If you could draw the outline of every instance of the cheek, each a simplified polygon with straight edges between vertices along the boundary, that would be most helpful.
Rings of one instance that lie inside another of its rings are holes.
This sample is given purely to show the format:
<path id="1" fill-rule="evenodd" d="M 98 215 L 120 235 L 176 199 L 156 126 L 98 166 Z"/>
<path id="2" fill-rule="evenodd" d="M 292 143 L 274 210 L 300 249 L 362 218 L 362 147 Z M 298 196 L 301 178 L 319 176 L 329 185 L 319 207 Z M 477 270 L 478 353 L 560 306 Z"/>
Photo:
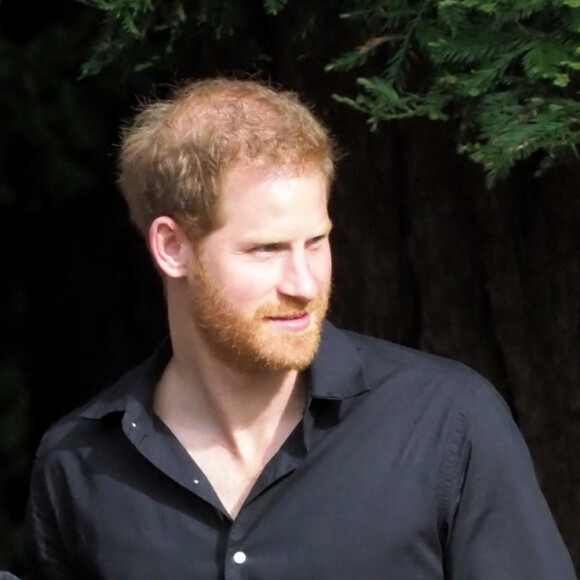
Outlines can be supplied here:
<path id="1" fill-rule="evenodd" d="M 216 281 L 217 286 L 223 291 L 224 295 L 229 302 L 243 308 L 245 306 L 252 307 L 275 295 L 277 273 L 275 268 L 250 268 L 238 267 L 230 270 L 226 273 L 222 272 Z"/>
<path id="2" fill-rule="evenodd" d="M 320 285 L 322 289 L 328 290 L 331 284 L 332 272 L 332 260 L 330 250 L 326 251 L 317 260 L 314 266 L 315 270 L 314 274 Z"/>

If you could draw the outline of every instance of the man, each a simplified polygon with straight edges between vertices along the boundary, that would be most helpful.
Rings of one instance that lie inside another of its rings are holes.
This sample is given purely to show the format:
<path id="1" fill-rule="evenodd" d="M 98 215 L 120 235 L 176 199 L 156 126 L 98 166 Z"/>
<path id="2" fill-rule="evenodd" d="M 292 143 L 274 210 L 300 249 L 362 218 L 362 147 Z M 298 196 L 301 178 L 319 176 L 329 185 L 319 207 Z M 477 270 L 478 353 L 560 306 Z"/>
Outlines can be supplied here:
<path id="1" fill-rule="evenodd" d="M 170 100 L 147 104 L 122 139 L 119 181 L 133 220 L 146 239 L 165 288 L 170 336 L 153 356 L 104 393 L 51 428 L 40 445 L 33 474 L 27 524 L 29 579 L 185 580 L 198 579 L 338 580 L 342 579 L 569 580 L 576 575 L 537 483 L 527 449 L 505 406 L 491 386 L 464 366 L 354 333 L 340 331 L 324 320 L 331 286 L 330 229 L 327 202 L 333 174 L 333 146 L 327 132 L 295 96 L 249 81 L 213 79 L 184 86 Z"/>

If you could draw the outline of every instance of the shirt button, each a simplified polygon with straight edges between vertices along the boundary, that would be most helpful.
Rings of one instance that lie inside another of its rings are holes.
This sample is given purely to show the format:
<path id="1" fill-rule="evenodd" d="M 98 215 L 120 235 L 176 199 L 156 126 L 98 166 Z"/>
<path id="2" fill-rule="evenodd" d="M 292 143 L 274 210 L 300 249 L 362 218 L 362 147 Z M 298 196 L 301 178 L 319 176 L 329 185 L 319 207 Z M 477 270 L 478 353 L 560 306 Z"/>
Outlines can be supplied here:
<path id="1" fill-rule="evenodd" d="M 246 554 L 242 551 L 237 551 L 233 556 L 233 561 L 238 564 L 243 564 L 246 560 Z"/>

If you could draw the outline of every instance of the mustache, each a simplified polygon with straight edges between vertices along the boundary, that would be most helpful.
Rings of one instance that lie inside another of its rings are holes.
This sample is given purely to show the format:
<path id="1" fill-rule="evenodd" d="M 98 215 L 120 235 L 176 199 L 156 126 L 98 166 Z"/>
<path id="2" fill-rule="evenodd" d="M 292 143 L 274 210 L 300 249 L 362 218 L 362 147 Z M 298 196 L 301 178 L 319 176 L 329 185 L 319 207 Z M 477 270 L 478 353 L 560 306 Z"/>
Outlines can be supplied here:
<path id="1" fill-rule="evenodd" d="M 325 308 L 328 302 L 328 297 L 324 295 L 320 294 L 313 299 L 309 300 L 303 300 L 291 297 L 283 297 L 275 303 L 262 305 L 256 312 L 256 316 L 260 318 L 288 318 L 297 317 L 309 313 L 315 312 Z"/>

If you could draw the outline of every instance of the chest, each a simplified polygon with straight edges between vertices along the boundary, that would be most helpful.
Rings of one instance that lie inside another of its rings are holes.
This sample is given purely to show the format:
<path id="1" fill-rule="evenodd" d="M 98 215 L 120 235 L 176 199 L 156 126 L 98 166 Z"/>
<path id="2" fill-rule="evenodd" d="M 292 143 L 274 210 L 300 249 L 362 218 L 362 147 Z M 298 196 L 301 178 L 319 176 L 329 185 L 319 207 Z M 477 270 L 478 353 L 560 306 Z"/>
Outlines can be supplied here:
<path id="1" fill-rule="evenodd" d="M 232 454 L 218 444 L 206 449 L 200 449 L 188 450 L 188 454 L 192 460 L 201 471 L 218 497 L 227 513 L 233 518 L 237 516 L 243 504 L 267 463 L 271 459 L 270 455 L 254 454 L 251 459 L 244 461 L 232 456 Z"/>
<path id="2" fill-rule="evenodd" d="M 199 578 L 233 580 L 238 578 L 292 580 L 415 578 L 442 579 L 440 543 L 437 514 L 437 461 L 431 449 L 395 453 L 393 446 L 370 434 L 335 430 L 310 442 L 309 450 L 302 449 L 290 438 L 258 474 L 254 472 L 244 488 L 234 481 L 235 466 L 205 468 L 214 475 L 207 478 L 200 468 L 186 469 L 181 461 L 179 473 L 168 464 L 159 469 L 163 457 L 156 457 L 157 466 L 149 460 L 108 462 L 105 449 L 100 459 L 95 455 L 89 460 L 101 463 L 79 471 L 74 481 L 78 488 L 80 479 L 85 478 L 83 487 L 92 489 L 90 495 L 72 495 L 81 525 L 69 530 L 76 559 L 110 580 L 146 577 L 150 580 Z M 246 494 L 235 520 L 228 517 L 221 508 L 216 485 L 224 496 L 230 490 L 233 498 Z"/>

